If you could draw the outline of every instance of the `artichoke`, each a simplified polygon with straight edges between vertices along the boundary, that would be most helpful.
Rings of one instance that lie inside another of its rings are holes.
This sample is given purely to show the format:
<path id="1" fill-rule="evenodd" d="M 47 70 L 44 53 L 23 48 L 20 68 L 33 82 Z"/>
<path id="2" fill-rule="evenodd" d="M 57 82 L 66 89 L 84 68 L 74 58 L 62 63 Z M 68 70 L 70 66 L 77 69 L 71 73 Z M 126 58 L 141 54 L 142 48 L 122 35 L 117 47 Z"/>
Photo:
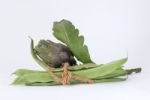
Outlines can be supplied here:
<path id="1" fill-rule="evenodd" d="M 35 51 L 36 53 L 41 59 L 42 60 L 51 67 L 58 68 L 63 66 L 63 64 L 67 62 L 67 64 L 68 62 L 70 66 L 75 65 L 76 65 L 76 61 L 73 54 L 69 49 L 68 47 L 60 43 L 55 43 L 49 40 L 40 40 L 37 46 L 35 46 Z"/>

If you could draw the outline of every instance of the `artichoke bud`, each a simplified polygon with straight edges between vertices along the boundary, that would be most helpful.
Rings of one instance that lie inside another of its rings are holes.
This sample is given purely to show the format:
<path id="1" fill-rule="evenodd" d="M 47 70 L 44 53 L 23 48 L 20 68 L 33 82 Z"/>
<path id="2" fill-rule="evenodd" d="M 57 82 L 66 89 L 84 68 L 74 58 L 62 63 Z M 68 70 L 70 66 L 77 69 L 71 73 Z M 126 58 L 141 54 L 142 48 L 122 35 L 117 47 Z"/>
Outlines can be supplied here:
<path id="1" fill-rule="evenodd" d="M 36 54 L 46 63 L 51 67 L 59 68 L 60 67 L 64 64 L 62 63 L 68 62 L 70 65 L 71 66 L 76 64 L 76 59 L 75 61 L 74 56 L 68 47 L 64 45 L 59 43 L 55 43 L 49 40 L 40 40 L 38 44 L 35 48 Z"/>

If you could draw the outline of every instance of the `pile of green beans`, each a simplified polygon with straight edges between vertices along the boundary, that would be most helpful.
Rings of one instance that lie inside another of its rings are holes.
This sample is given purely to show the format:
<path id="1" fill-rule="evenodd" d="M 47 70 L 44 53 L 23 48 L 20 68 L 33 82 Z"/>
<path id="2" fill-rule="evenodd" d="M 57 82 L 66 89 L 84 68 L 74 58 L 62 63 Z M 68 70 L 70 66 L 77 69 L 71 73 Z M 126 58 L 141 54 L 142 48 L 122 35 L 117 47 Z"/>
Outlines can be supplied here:
<path id="1" fill-rule="evenodd" d="M 127 79 L 127 77 L 119 77 L 122 76 L 126 76 L 132 73 L 132 72 L 136 72 L 137 73 L 141 71 L 141 68 L 130 69 L 126 69 L 128 70 L 123 69 L 123 65 L 127 60 L 127 58 L 122 58 L 124 59 L 117 60 L 106 64 L 100 65 L 94 64 L 92 63 L 79 65 L 73 66 L 68 68 L 68 70 L 72 72 L 72 74 L 73 74 L 89 78 L 93 80 L 95 84 L 96 83 L 105 82 L 110 82 L 123 81 Z M 45 86 L 54 85 L 58 85 L 61 83 L 59 83 L 52 78 L 46 71 L 39 71 L 23 69 L 19 69 L 14 73 L 17 77 L 13 83 L 15 85 L 20 85 L 37 86 Z M 63 69 L 61 68 L 56 68 L 58 69 L 53 69 L 53 71 L 56 75 L 61 76 L 61 74 L 63 71 Z M 80 81 L 72 80 L 71 79 L 71 84 L 74 84 L 81 83 Z M 76 67 L 77 66 L 79 67 Z"/>

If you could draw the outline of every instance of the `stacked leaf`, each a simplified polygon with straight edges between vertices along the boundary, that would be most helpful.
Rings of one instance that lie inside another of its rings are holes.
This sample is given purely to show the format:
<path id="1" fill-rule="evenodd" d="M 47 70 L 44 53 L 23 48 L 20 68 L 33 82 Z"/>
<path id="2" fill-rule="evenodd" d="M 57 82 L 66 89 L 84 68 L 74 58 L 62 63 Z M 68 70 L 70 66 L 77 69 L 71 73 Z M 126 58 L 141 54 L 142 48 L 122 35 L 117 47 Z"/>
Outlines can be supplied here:
<path id="1" fill-rule="evenodd" d="M 83 36 L 79 36 L 79 32 L 72 24 L 72 23 L 66 20 L 63 20 L 59 22 L 54 22 L 53 31 L 54 31 L 53 34 L 56 38 L 67 45 L 77 59 L 78 60 L 82 62 L 84 64 L 77 65 L 70 67 L 68 67 L 68 69 L 72 74 L 88 78 L 93 80 L 95 82 L 93 83 L 108 82 L 123 81 L 127 79 L 127 77 L 125 77 L 133 72 L 137 73 L 140 72 L 141 72 L 141 68 L 129 69 L 123 69 L 124 64 L 127 62 L 127 58 L 123 58 L 106 64 L 96 64 L 91 60 L 90 55 L 88 49 L 86 45 L 84 45 L 84 38 Z M 38 71 L 23 69 L 18 69 L 14 74 L 18 77 L 14 80 L 13 84 L 16 85 L 22 85 L 41 86 L 54 85 L 58 85 L 61 83 L 59 83 L 50 76 L 47 71 Z M 46 62 L 45 62 L 37 56 L 34 46 L 34 42 L 31 38 L 31 52 L 32 56 L 37 63 L 46 70 L 49 67 Z M 61 77 L 62 71 L 63 73 L 63 68 L 52 68 L 52 70 L 57 76 Z M 82 83 L 79 81 L 75 80 L 71 80 L 71 83 L 73 84 Z"/>

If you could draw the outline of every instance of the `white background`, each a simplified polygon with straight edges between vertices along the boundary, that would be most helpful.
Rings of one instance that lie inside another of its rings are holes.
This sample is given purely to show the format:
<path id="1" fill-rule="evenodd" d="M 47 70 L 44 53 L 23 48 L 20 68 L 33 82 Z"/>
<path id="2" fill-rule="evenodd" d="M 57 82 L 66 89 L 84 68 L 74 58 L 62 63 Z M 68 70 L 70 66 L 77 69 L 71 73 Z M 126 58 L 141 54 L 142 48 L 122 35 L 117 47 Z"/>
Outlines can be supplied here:
<path id="1" fill-rule="evenodd" d="M 9 100 L 33 100 L 31 99 L 40 100 L 50 100 L 61 99 L 86 100 L 90 99 L 105 100 L 150 100 L 150 43 L 150 0 L 73 0 L 7 0 L 0 0 L 0 99 Z M 11 86 L 10 84 L 14 78 L 11 74 L 13 72 L 18 68 L 35 69 L 42 69 L 34 61 L 30 55 L 30 51 L 29 47 L 30 43 L 28 36 L 32 37 L 37 41 L 41 39 L 50 39 L 58 42 L 52 35 L 52 27 L 53 21 L 59 21 L 62 19 L 67 19 L 71 21 L 80 30 L 80 34 L 84 35 L 85 39 L 85 43 L 88 45 L 91 55 L 92 59 L 97 63 L 104 63 L 124 57 L 126 57 L 127 51 L 128 53 L 129 60 L 127 63 L 125 68 L 130 68 L 142 66 L 143 71 L 139 74 L 130 75 L 128 80 L 124 82 L 112 83 L 104 83 L 89 85 L 62 86 L 46 87 L 37 87 L 15 86 Z"/>

